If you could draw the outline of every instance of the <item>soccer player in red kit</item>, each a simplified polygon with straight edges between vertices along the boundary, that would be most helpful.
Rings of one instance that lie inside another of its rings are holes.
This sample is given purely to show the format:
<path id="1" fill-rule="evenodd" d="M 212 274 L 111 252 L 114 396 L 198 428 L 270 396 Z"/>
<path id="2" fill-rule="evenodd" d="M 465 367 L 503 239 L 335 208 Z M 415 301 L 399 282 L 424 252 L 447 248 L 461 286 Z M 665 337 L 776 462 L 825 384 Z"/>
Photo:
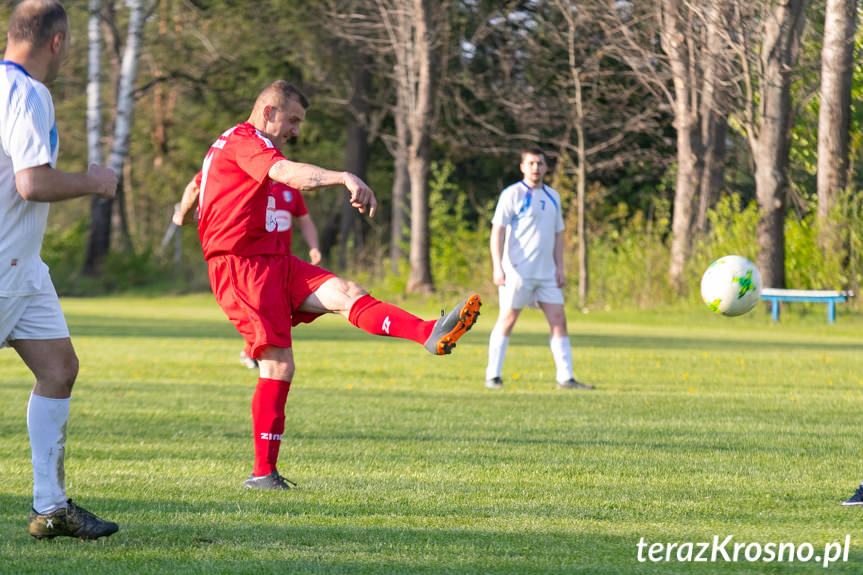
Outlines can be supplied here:
<path id="1" fill-rule="evenodd" d="M 276 209 L 275 214 L 277 232 L 285 246 L 285 253 L 291 253 L 292 233 L 295 227 L 299 228 L 309 248 L 309 262 L 316 266 L 321 262 L 322 256 L 320 252 L 316 227 L 306 207 L 303 195 L 300 191 L 270 179 L 271 190 L 267 194 L 275 198 Z M 188 212 L 197 205 L 203 173 L 199 172 L 189 184 L 184 192 L 183 201 L 177 206 L 185 205 L 184 214 Z M 257 360 L 249 356 L 244 348 L 240 354 L 240 362 L 249 369 L 258 369 L 259 365 Z"/>
<path id="2" fill-rule="evenodd" d="M 423 320 L 391 304 L 374 299 L 357 284 L 290 255 L 278 230 L 272 181 L 300 190 L 342 185 L 349 191 L 351 206 L 373 217 L 377 203 L 373 191 L 355 175 L 288 160 L 279 149 L 291 138 L 297 136 L 308 106 L 307 98 L 291 83 L 279 80 L 266 87 L 257 98 L 248 121 L 229 129 L 212 145 L 203 163 L 198 202 L 199 232 L 213 292 L 220 306 L 246 341 L 246 353 L 259 361 L 260 376 L 252 401 L 255 458 L 253 473 L 244 483 L 245 487 L 261 489 L 288 489 L 293 485 L 278 473 L 276 465 L 284 427 L 286 399 L 295 370 L 291 344 L 291 327 L 326 313 L 338 313 L 367 333 L 413 340 L 437 356 L 449 353 L 460 337 L 474 325 L 482 302 L 477 294 L 470 295 L 446 315 L 434 321 Z M 179 225 L 189 222 L 194 199 L 186 192 L 173 220 Z"/>

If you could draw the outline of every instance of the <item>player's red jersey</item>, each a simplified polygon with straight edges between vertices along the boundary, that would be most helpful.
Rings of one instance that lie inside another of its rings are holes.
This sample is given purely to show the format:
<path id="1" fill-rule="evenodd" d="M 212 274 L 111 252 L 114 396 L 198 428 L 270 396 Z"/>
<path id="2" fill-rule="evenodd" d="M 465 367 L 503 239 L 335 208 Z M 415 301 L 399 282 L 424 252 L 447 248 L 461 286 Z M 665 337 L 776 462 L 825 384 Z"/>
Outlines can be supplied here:
<path id="1" fill-rule="evenodd" d="M 281 183 L 270 180 L 272 189 L 269 194 L 276 198 L 275 211 L 275 215 L 277 227 L 277 232 L 287 253 L 291 253 L 291 248 L 292 232 L 294 228 L 294 219 L 309 214 L 300 191 Z"/>
<path id="2" fill-rule="evenodd" d="M 276 198 L 276 207 L 274 216 L 276 220 L 277 232 L 280 237 L 286 253 L 291 253 L 292 235 L 294 227 L 294 219 L 309 214 L 302 193 L 296 189 L 276 181 L 270 180 L 269 185 L 271 189 L 268 194 Z M 196 175 L 195 181 L 199 187 L 202 180 L 202 171 Z"/>
<path id="3" fill-rule="evenodd" d="M 211 147 L 204 161 L 198 183 L 200 188 L 199 205 L 199 232 L 205 259 L 221 254 L 231 254 L 243 256 L 288 254 L 283 236 L 277 233 L 278 227 L 276 216 L 277 204 L 274 187 L 268 175 L 270 168 L 284 157 L 280 151 L 247 121 L 224 132 Z"/>

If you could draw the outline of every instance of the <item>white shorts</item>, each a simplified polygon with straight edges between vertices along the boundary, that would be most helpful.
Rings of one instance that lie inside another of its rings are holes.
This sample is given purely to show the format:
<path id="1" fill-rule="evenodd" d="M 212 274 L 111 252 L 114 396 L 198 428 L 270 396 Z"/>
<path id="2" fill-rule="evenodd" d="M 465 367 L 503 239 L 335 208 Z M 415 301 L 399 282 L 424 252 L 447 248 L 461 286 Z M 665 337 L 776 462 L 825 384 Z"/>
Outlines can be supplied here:
<path id="1" fill-rule="evenodd" d="M 58 297 L 52 283 L 47 279 L 48 284 L 43 284 L 44 290 L 36 294 L 21 296 L 0 297 L 0 348 L 8 346 L 10 341 L 22 339 L 29 340 L 41 340 L 69 338 L 69 331 L 60 304 Z"/>
<path id="2" fill-rule="evenodd" d="M 505 286 L 499 286 L 499 304 L 501 309 L 520 309 L 538 303 L 564 304 L 563 292 L 554 279 L 537 280 L 533 279 L 524 279 L 513 273 L 506 276 Z"/>

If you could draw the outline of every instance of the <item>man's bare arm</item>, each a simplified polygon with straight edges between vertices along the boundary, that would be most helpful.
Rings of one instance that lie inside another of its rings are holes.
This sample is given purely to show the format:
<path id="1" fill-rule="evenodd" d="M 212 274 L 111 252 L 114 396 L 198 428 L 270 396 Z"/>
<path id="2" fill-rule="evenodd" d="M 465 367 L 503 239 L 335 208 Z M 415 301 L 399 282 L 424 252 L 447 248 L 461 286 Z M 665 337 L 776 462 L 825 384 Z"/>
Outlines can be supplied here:
<path id="1" fill-rule="evenodd" d="M 313 221 L 309 215 L 306 214 L 297 218 L 298 225 L 303 236 L 309 248 L 310 263 L 317 265 L 321 260 L 317 230 Z"/>
<path id="2" fill-rule="evenodd" d="M 505 275 L 502 265 L 502 259 L 506 228 L 493 223 L 490 238 L 490 246 L 493 268 L 493 280 L 495 285 L 500 286 L 504 285 Z"/>
<path id="3" fill-rule="evenodd" d="M 564 264 L 564 236 L 563 232 L 557 232 L 555 236 L 555 243 L 553 251 L 553 255 L 555 264 L 556 278 L 559 287 L 563 287 L 566 283 L 566 280 Z"/>
<path id="4" fill-rule="evenodd" d="M 294 162 L 287 160 L 281 160 L 271 167 L 268 174 L 271 179 L 300 190 L 309 190 L 332 186 L 345 186 L 350 193 L 350 204 L 364 214 L 368 208 L 370 218 L 374 216 L 377 202 L 374 193 L 368 185 L 356 176 L 348 172 L 339 172 L 325 169 L 314 165 Z"/>
<path id="5" fill-rule="evenodd" d="M 113 170 L 94 164 L 89 165 L 87 173 L 69 173 L 54 169 L 50 165 L 47 164 L 15 172 L 16 189 L 24 200 L 38 202 L 56 202 L 89 195 L 95 195 L 106 198 L 114 198 L 119 180 Z"/>
<path id="6" fill-rule="evenodd" d="M 329 170 L 314 165 L 284 160 L 280 160 L 269 170 L 269 177 L 274 180 L 303 191 L 317 189 L 323 187 L 345 185 L 346 172 L 341 172 Z"/>
<path id="7" fill-rule="evenodd" d="M 177 225 L 181 226 L 193 223 L 194 217 L 194 211 L 198 202 L 200 190 L 193 178 L 187 185 L 184 191 L 182 198 L 173 215 L 172 221 Z"/>

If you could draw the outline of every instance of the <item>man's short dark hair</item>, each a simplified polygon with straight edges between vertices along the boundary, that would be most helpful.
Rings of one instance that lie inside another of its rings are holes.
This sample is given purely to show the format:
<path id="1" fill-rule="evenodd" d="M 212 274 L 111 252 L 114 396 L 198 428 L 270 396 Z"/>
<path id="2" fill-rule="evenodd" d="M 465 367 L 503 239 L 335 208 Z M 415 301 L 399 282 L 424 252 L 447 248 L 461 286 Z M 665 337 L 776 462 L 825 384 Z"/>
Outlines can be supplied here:
<path id="1" fill-rule="evenodd" d="M 306 96 L 302 93 L 300 89 L 292 83 L 282 80 L 278 80 L 269 85 L 264 91 L 276 94 L 283 103 L 292 100 L 298 102 L 306 110 L 309 106 L 309 102 Z"/>
<path id="2" fill-rule="evenodd" d="M 534 155 L 541 156 L 545 159 L 545 154 L 541 148 L 535 146 L 528 148 L 524 149 L 521 154 L 521 162 L 524 162 L 525 156 L 530 155 Z"/>
<path id="3" fill-rule="evenodd" d="M 68 17 L 62 5 L 55 0 L 21 0 L 14 8 L 9 24 L 7 35 L 10 41 L 18 43 L 24 43 L 34 46 L 42 46 L 59 33 L 67 34 L 69 26 Z"/>

